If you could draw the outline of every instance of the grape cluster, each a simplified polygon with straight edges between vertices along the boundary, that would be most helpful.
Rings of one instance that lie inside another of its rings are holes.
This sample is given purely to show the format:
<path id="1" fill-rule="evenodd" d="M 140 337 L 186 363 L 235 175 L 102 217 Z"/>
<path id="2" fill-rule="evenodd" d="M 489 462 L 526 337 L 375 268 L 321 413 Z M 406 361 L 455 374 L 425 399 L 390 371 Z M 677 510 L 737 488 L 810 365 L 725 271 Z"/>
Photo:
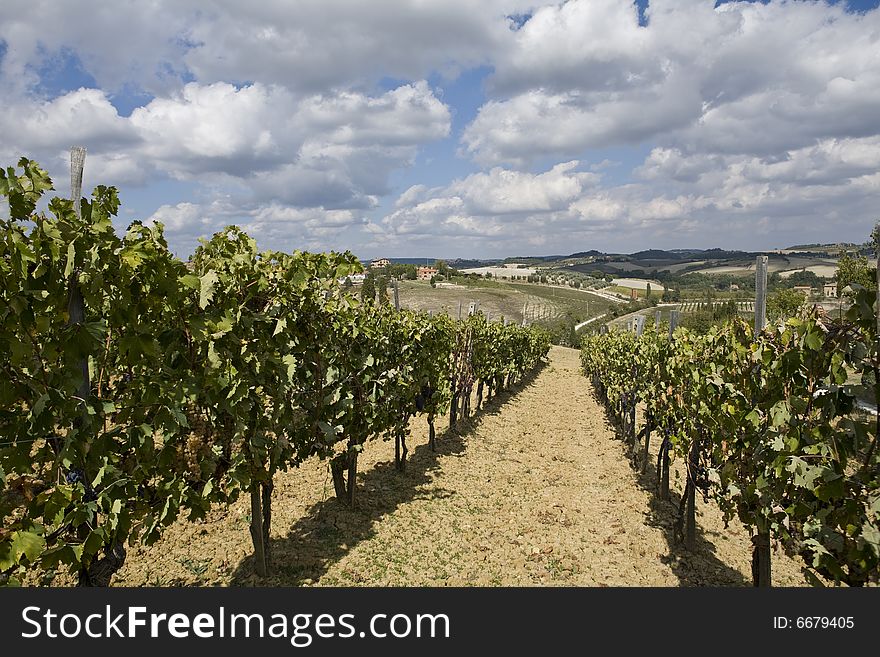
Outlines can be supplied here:
<path id="1" fill-rule="evenodd" d="M 416 394 L 415 401 L 417 410 L 420 412 L 424 411 L 426 405 L 430 400 L 434 391 L 430 385 L 426 384 L 421 387 L 420 392 Z"/>
<path id="2" fill-rule="evenodd" d="M 204 435 L 192 431 L 187 435 L 185 440 L 175 445 L 175 466 L 177 471 L 187 473 L 197 481 L 203 481 L 212 475 L 217 468 L 217 456 L 212 452 L 211 444 Z"/>
<path id="3" fill-rule="evenodd" d="M 84 471 L 81 469 L 72 469 L 67 472 L 65 477 L 68 484 L 73 485 L 79 483 L 84 482 L 85 478 Z"/>
<path id="4" fill-rule="evenodd" d="M 694 468 L 693 475 L 695 487 L 702 492 L 704 500 L 708 501 L 708 494 L 710 487 L 709 470 L 703 464 L 697 464 Z"/>
<path id="5" fill-rule="evenodd" d="M 65 476 L 66 482 L 71 485 L 82 484 L 85 490 L 83 500 L 85 503 L 96 501 L 98 497 L 96 492 L 92 486 L 87 481 L 85 475 L 84 470 L 79 468 L 75 468 L 68 471 Z"/>

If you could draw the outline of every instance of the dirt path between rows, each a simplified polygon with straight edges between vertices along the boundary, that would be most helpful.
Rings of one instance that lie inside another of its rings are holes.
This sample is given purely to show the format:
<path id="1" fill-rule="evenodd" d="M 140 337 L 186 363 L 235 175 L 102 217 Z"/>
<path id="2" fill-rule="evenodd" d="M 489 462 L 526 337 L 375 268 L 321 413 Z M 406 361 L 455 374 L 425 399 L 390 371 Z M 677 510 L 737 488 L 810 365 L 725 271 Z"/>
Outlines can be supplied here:
<path id="1" fill-rule="evenodd" d="M 313 461 L 277 477 L 273 505 L 273 576 L 260 581 L 252 571 L 247 523 L 248 506 L 243 500 L 199 523 L 178 522 L 167 530 L 164 539 L 150 548 L 132 548 L 127 562 L 114 581 L 115 585 L 375 585 L 379 586 L 520 585 L 640 586 L 747 585 L 751 582 L 749 536 L 740 526 L 724 529 L 717 508 L 698 502 L 698 541 L 693 554 L 673 542 L 674 503 L 656 501 L 651 473 L 641 477 L 633 471 L 579 367 L 578 351 L 554 346 L 549 364 L 527 383 L 490 401 L 486 409 L 454 431 L 438 434 L 438 452 L 428 450 L 424 420 L 414 422 L 407 473 L 395 472 L 392 444 L 379 441 L 369 444 L 361 458 L 357 509 L 351 510 L 334 500 L 325 462 Z M 798 564 L 776 551 L 773 564 L 774 586 L 805 586 Z"/>

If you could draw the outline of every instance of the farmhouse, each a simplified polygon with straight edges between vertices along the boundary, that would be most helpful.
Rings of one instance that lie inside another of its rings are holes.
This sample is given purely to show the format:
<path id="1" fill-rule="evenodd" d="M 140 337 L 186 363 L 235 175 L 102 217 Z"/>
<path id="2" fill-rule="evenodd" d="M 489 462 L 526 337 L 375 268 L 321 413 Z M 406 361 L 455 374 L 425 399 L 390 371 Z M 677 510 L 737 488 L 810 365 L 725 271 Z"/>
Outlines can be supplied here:
<path id="1" fill-rule="evenodd" d="M 379 269 L 387 267 L 391 264 L 390 260 L 386 258 L 380 258 L 382 259 L 373 260 L 370 266 L 374 269 Z"/>
<path id="2" fill-rule="evenodd" d="M 793 290 L 801 293 L 806 296 L 810 296 L 813 292 L 813 288 L 809 286 L 794 286 Z"/>
<path id="3" fill-rule="evenodd" d="M 424 266 L 425 267 L 419 267 L 417 273 L 419 280 L 429 280 L 439 272 L 436 268 Z"/>
<path id="4" fill-rule="evenodd" d="M 823 286 L 823 292 L 824 296 L 828 297 L 837 298 L 837 283 L 825 283 Z"/>

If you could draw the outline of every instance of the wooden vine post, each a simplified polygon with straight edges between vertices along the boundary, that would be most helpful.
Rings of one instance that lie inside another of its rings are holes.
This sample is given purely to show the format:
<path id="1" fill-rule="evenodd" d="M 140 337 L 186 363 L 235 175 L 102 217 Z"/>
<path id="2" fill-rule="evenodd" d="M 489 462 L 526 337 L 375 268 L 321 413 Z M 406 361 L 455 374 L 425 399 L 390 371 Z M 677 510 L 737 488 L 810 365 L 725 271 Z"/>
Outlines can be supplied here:
<path id="1" fill-rule="evenodd" d="M 766 297 L 767 275 L 768 256 L 756 256 L 756 288 L 755 315 L 754 324 L 756 337 L 764 328 L 766 324 Z"/>
<path id="2" fill-rule="evenodd" d="M 672 342 L 674 332 L 678 325 L 679 317 L 679 310 L 670 310 L 669 335 L 669 341 Z"/>
<path id="3" fill-rule="evenodd" d="M 658 497 L 662 500 L 669 500 L 669 476 L 671 463 L 670 452 L 670 431 L 668 426 L 664 428 L 664 436 L 660 446 L 660 452 L 658 456 L 658 470 L 657 475 L 658 479 L 659 491 Z M 678 325 L 679 317 L 679 310 L 670 310 L 670 317 L 668 338 L 670 342 L 674 339 L 674 332 Z"/>
<path id="4" fill-rule="evenodd" d="M 83 171 L 86 149 L 80 146 L 76 146 L 71 149 L 71 198 L 76 216 L 81 219 L 81 202 Z M 73 270 L 69 281 L 68 312 L 68 326 L 84 324 L 85 319 L 85 309 L 84 302 L 79 284 L 79 271 Z M 81 382 L 77 389 L 77 396 L 82 400 L 84 418 L 86 414 L 85 405 L 89 396 L 90 386 L 88 362 L 88 357 L 79 360 L 79 366 L 81 373 Z M 74 425 L 78 428 L 82 426 L 82 420 L 78 420 Z"/>
<path id="5" fill-rule="evenodd" d="M 630 397 L 630 421 L 629 425 L 630 433 L 629 439 L 634 450 L 636 442 L 637 408 L 638 396 L 634 388 Z M 647 319 L 645 315 L 639 315 L 634 319 L 635 327 L 635 331 L 638 338 L 643 335 L 645 324 Z M 642 373 L 638 371 L 637 365 L 633 367 L 633 384 L 635 387 L 635 382 Z"/>
<path id="6" fill-rule="evenodd" d="M 644 440 L 640 462 L 640 466 L 639 470 L 643 475 L 647 470 L 647 466 L 649 458 L 650 440 L 653 429 L 653 419 L 648 413 L 643 431 L 644 435 Z"/>
<path id="7" fill-rule="evenodd" d="M 876 331 L 878 336 L 880 336 L 880 222 L 878 222 L 874 229 L 874 233 L 875 237 L 874 241 L 874 245 L 876 261 L 876 273 L 878 289 L 876 308 Z M 878 414 L 878 419 L 880 419 L 880 414 Z"/>
<path id="8" fill-rule="evenodd" d="M 643 429 L 644 440 L 640 462 L 640 466 L 639 470 L 643 474 L 647 471 L 647 467 L 649 458 L 650 439 L 654 428 L 654 420 L 650 412 L 646 413 L 645 423 Z M 655 331 L 659 331 L 661 315 L 661 310 L 655 310 L 654 323 L 654 327 Z"/>
<path id="9" fill-rule="evenodd" d="M 95 559 L 85 568 L 80 569 L 78 586 L 109 586 L 112 576 L 125 563 L 126 551 L 122 543 L 116 542 L 106 548 L 104 556 Z M 70 164 L 71 186 L 71 199 L 74 211 L 78 219 L 83 218 L 81 205 L 83 172 L 86 149 L 81 146 L 75 146 L 71 148 Z M 72 326 L 85 324 L 85 305 L 79 282 L 79 271 L 74 269 L 68 282 L 67 325 Z M 82 403 L 82 414 L 74 420 L 73 427 L 75 431 L 81 430 L 87 421 L 88 415 L 87 405 L 91 389 L 88 357 L 84 357 L 77 363 L 80 374 L 80 382 L 75 393 Z M 86 483 L 91 482 L 91 475 L 84 472 L 83 476 Z"/>
<path id="10" fill-rule="evenodd" d="M 769 527 L 765 518 L 759 518 L 757 525 L 757 534 L 752 537 L 753 548 L 752 563 L 753 584 L 757 587 L 771 587 L 771 559 Z M 756 339 L 766 325 L 766 297 L 768 256 L 756 256 L 756 292 L 754 325 Z"/>
<path id="11" fill-rule="evenodd" d="M 271 488 L 255 478 L 251 483 L 250 491 L 251 511 L 251 520 L 249 529 L 254 547 L 255 570 L 258 576 L 263 577 L 268 576 L 270 558 L 268 537 L 271 519 Z"/>
<path id="12" fill-rule="evenodd" d="M 687 472 L 688 480 L 686 499 L 685 516 L 685 544 L 688 550 L 694 550 L 696 540 L 696 526 L 695 511 L 696 489 L 696 477 L 698 465 L 701 433 L 698 429 L 697 435 L 691 444 L 688 456 Z"/>

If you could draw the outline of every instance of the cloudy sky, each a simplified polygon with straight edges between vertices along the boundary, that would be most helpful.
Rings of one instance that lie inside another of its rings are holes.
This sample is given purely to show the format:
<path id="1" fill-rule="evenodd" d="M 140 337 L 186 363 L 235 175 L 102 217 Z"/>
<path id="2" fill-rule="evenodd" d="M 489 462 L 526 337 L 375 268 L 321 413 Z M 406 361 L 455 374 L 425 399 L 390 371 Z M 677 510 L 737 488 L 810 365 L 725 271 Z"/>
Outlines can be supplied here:
<path id="1" fill-rule="evenodd" d="M 199 239 L 231 223 L 243 225 L 265 249 L 351 250 L 361 257 L 481 257 L 685 247 L 767 249 L 808 242 L 864 241 L 880 213 L 880 0 L 721 2 L 706 0 L 579 0 L 549 4 L 515 0 L 217 0 L 84 1 L 4 0 L 0 34 L 0 165 L 9 166 L 24 154 L 49 169 L 61 194 L 68 193 L 68 151 L 74 144 L 88 147 L 84 186 L 116 185 L 122 194 L 121 228 L 133 219 L 163 221 L 171 246 L 184 257 Z"/>

